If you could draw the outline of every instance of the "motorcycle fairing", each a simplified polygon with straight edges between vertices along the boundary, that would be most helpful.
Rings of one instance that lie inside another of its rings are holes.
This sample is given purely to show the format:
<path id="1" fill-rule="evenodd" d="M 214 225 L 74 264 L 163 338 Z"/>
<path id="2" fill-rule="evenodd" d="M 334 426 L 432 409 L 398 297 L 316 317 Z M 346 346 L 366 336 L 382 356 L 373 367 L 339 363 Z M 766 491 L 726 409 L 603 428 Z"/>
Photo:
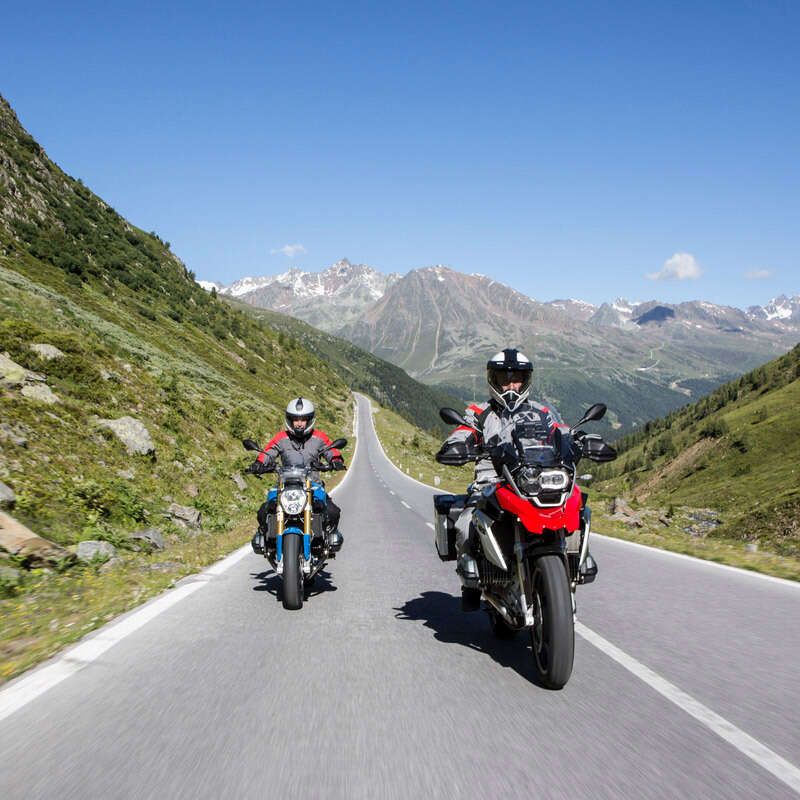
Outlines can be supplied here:
<path id="1" fill-rule="evenodd" d="M 581 493 L 577 486 L 573 486 L 572 492 L 563 507 L 548 508 L 538 508 L 529 501 L 519 496 L 505 486 L 499 486 L 496 491 L 498 502 L 503 509 L 518 517 L 523 526 L 531 534 L 542 534 L 545 529 L 555 530 L 566 529 L 567 533 L 571 533 L 579 529 L 580 525 Z"/>
<path id="2" fill-rule="evenodd" d="M 492 530 L 493 520 L 480 510 L 476 510 L 472 517 L 473 524 L 478 534 L 484 554 L 488 560 L 504 571 L 508 569 L 502 550 Z"/>

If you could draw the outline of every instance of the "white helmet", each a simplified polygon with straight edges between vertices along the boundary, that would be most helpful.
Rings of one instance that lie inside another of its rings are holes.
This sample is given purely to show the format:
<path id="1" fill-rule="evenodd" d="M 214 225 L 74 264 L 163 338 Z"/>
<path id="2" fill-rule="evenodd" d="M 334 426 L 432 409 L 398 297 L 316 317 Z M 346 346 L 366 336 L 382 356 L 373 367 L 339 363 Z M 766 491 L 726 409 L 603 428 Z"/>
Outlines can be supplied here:
<path id="1" fill-rule="evenodd" d="M 285 413 L 285 426 L 288 433 L 291 437 L 301 439 L 306 439 L 311 436 L 314 429 L 315 415 L 315 408 L 313 403 L 308 399 L 300 397 L 291 400 L 287 406 Z M 306 424 L 305 428 L 301 431 L 295 430 L 293 423 L 298 420 L 305 420 Z"/>
<path id="2" fill-rule="evenodd" d="M 531 362 L 524 354 L 513 348 L 508 348 L 499 352 L 487 362 L 487 378 L 492 398 L 500 407 L 513 412 L 528 398 L 533 368 Z M 512 382 L 521 384 L 518 391 L 510 389 L 504 391 L 502 387 Z"/>

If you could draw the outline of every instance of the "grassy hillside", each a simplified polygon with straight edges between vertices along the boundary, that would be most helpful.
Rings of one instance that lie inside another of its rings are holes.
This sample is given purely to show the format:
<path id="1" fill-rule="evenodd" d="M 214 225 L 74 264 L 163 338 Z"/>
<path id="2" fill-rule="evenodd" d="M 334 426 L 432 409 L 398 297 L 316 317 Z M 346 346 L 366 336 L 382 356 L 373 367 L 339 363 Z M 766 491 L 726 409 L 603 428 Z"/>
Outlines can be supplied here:
<path id="1" fill-rule="evenodd" d="M 800 345 L 789 353 L 715 390 L 703 400 L 647 424 L 643 430 L 619 440 L 620 459 L 597 472 L 603 492 L 630 497 L 635 509 L 661 508 L 670 516 L 685 514 L 687 509 L 709 509 L 718 517 L 699 538 L 733 544 L 751 551 L 766 552 L 797 561 L 800 557 L 800 419 Z"/>
<path id="2" fill-rule="evenodd" d="M 472 481 L 474 465 L 470 464 L 460 467 L 444 466 L 437 463 L 434 457 L 446 435 L 436 436 L 412 424 L 391 409 L 383 407 L 373 399 L 373 419 L 377 435 L 386 454 L 395 465 L 412 478 L 436 487 L 446 492 L 463 493 L 467 485 Z"/>
<path id="3" fill-rule="evenodd" d="M 117 550 L 111 562 L 78 563 L 71 557 L 44 564 L 0 550 L 0 680 L 7 678 L 95 626 L 248 539 L 255 509 L 266 484 L 249 478 L 242 489 L 238 473 L 251 459 L 238 442 L 246 434 L 263 440 L 282 425 L 284 405 L 293 394 L 310 394 L 321 408 L 319 424 L 333 435 L 349 434 L 353 406 L 348 386 L 318 357 L 288 335 L 242 313 L 202 291 L 166 242 L 131 225 L 86 187 L 60 170 L 19 124 L 9 106 L 0 97 L 0 354 L 6 353 L 0 384 L 0 480 L 15 493 L 5 510 L 36 533 L 67 549 L 85 540 L 110 542 Z M 114 420 L 129 416 L 144 425 L 152 440 L 152 452 L 134 456 L 100 420 Z M 164 535 L 165 549 L 151 552 L 133 534 L 155 526 Z M 186 526 L 169 508 L 174 502 L 202 513 L 201 526 Z"/>
<path id="4" fill-rule="evenodd" d="M 374 397 L 380 404 L 393 410 L 415 426 L 439 435 L 444 435 L 448 429 L 440 419 L 437 411 L 444 406 L 459 407 L 463 404 L 446 391 L 420 383 L 409 376 L 405 371 L 391 363 L 377 357 L 345 340 L 317 329 L 302 321 L 277 312 L 258 308 L 230 299 L 232 305 L 269 324 L 272 328 L 293 339 L 318 356 L 351 388 Z"/>

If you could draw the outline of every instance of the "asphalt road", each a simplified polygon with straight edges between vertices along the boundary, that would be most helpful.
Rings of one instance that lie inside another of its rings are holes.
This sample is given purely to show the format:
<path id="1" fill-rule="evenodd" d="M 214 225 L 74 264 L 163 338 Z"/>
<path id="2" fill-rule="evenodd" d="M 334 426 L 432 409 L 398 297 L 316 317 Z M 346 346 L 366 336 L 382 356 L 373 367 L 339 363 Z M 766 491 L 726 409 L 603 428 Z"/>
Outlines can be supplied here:
<path id="1" fill-rule="evenodd" d="M 800 679 L 800 587 L 600 538 L 591 547 L 601 567 L 597 582 L 578 591 L 579 630 L 572 679 L 560 693 L 536 686 L 526 639 L 494 641 L 485 614 L 461 614 L 454 566 L 437 560 L 432 543 L 430 490 L 404 476 L 387 461 L 377 441 L 365 401 L 360 398 L 359 445 L 348 476 L 335 496 L 343 511 L 344 548 L 300 612 L 285 612 L 278 599 L 279 582 L 258 555 L 240 554 L 105 628 L 54 662 L 22 677 L 0 692 L 0 796 L 4 798 L 211 798 L 223 797 L 376 798 L 464 797 L 545 798 L 788 798 L 800 794 Z"/>

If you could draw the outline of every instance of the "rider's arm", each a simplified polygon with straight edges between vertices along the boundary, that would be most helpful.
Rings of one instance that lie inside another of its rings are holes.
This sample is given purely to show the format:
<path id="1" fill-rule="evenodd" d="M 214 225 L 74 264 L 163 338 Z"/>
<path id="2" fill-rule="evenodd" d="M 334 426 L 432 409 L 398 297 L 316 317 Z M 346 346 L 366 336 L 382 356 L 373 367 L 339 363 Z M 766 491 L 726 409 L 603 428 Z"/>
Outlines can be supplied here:
<path id="1" fill-rule="evenodd" d="M 323 431 L 319 429 L 315 429 L 312 436 L 321 440 L 320 450 L 321 450 L 330 445 L 332 441 L 328 435 Z M 341 461 L 344 465 L 344 460 L 341 451 L 335 448 L 333 448 L 324 455 L 332 463 L 335 461 Z"/>
<path id="2" fill-rule="evenodd" d="M 482 441 L 478 416 L 482 408 L 475 406 L 469 406 L 464 416 L 467 425 L 461 425 L 455 429 L 441 447 L 434 458 L 441 464 L 459 466 L 473 460 L 479 451 Z"/>
<path id="3" fill-rule="evenodd" d="M 261 463 L 269 465 L 274 464 L 279 454 L 280 446 L 280 442 L 289 435 L 284 431 L 280 431 L 271 439 L 259 454 L 256 460 Z"/>

